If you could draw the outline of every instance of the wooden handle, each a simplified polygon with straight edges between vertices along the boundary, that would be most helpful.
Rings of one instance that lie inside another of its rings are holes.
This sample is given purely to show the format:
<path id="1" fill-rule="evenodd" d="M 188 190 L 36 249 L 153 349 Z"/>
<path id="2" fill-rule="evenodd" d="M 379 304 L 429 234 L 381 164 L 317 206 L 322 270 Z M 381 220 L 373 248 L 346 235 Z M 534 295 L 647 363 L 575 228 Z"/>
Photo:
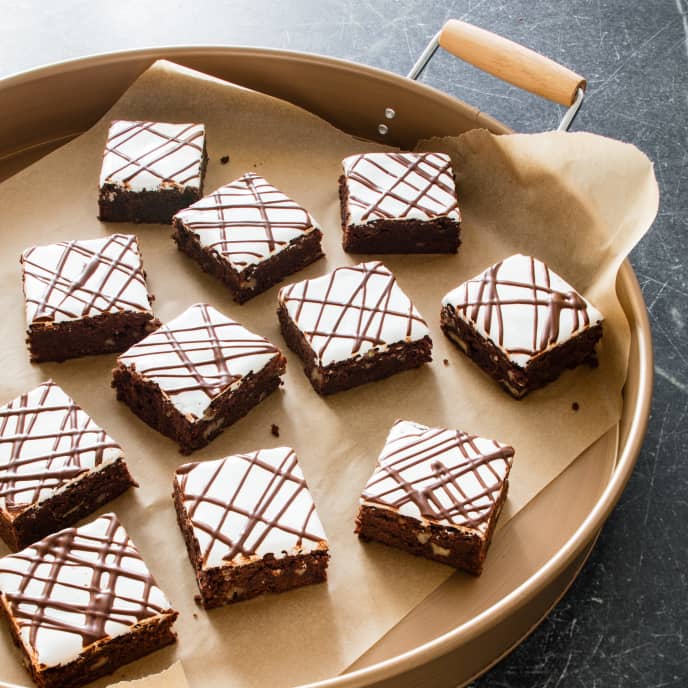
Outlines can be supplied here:
<path id="1" fill-rule="evenodd" d="M 569 106 L 573 104 L 579 88 L 586 89 L 586 79 L 571 70 L 521 45 L 483 29 L 461 21 L 451 19 L 445 24 L 439 35 L 439 43 L 445 50 L 476 67 L 516 86 L 562 105 Z"/>

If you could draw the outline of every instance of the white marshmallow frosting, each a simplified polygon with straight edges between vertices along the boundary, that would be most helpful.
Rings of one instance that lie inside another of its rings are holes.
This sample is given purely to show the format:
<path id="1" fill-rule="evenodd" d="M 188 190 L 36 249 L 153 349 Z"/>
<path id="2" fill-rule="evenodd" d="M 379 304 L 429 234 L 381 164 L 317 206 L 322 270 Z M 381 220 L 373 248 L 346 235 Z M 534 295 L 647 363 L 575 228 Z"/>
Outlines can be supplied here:
<path id="1" fill-rule="evenodd" d="M 417 220 L 427 221 L 445 217 L 459 222 L 461 218 L 457 203 L 454 177 L 449 156 L 442 153 L 365 153 L 346 157 L 342 163 L 348 196 L 347 207 L 349 224 L 363 224 L 383 219 Z"/>
<path id="2" fill-rule="evenodd" d="M 203 124 L 146 122 L 116 120 L 111 124 L 104 154 L 100 178 L 100 187 L 107 183 L 133 191 L 156 190 L 169 187 L 200 189 L 205 132 Z"/>
<path id="3" fill-rule="evenodd" d="M 376 468 L 363 491 L 361 503 L 397 511 L 401 514 L 424 523 L 431 522 L 449 526 L 465 526 L 485 534 L 511 466 L 513 451 L 496 441 L 452 430 L 432 428 L 410 421 L 398 420 L 391 428 Z M 432 514 L 424 513 L 419 505 L 426 501 Z"/>
<path id="4" fill-rule="evenodd" d="M 183 503 L 192 524 L 193 532 L 203 556 L 203 568 L 210 568 L 229 563 L 239 565 L 270 554 L 278 558 L 288 555 L 298 555 L 327 547 L 325 532 L 316 511 L 294 451 L 286 446 L 212 460 L 181 467 L 175 478 L 183 496 Z"/>
<path id="5" fill-rule="evenodd" d="M 378 261 L 342 267 L 324 276 L 292 284 L 279 290 L 279 301 L 314 350 L 317 362 L 322 366 L 364 355 L 372 350 L 381 351 L 395 343 L 417 341 L 429 335 L 428 327 L 408 297 L 399 286 L 390 270 Z"/>
<path id="6" fill-rule="evenodd" d="M 258 373 L 280 352 L 264 338 L 253 333 L 207 304 L 196 304 L 131 347 L 118 358 L 118 362 L 135 370 L 141 376 L 155 383 L 181 413 L 192 419 L 201 419 L 216 396 L 239 385 L 249 372 Z"/>
<path id="7" fill-rule="evenodd" d="M 451 306 L 457 316 L 502 350 L 513 363 L 524 368 L 534 356 L 568 340 L 583 329 L 600 324 L 603 320 L 602 314 L 586 300 L 569 284 L 538 259 L 516 253 L 498 263 L 446 294 L 442 300 L 442 306 Z"/>
<path id="8" fill-rule="evenodd" d="M 85 649 L 82 632 L 94 619 L 93 614 L 105 614 L 104 635 L 92 642 L 105 641 L 131 632 L 136 623 L 170 610 L 170 602 L 150 577 L 150 573 L 124 529 L 113 514 L 106 514 L 77 529 L 66 550 L 61 543 L 69 529 L 7 557 L 0 559 L 0 591 L 19 627 L 20 638 L 30 656 L 34 655 L 38 662 L 49 667 L 62 665 L 77 659 Z M 31 599 L 39 600 L 43 610 L 41 614 Z M 98 610 L 93 605 L 93 595 L 98 599 Z M 48 548 L 43 545 L 49 539 L 51 543 Z M 110 600 L 104 608 L 101 603 Z"/>

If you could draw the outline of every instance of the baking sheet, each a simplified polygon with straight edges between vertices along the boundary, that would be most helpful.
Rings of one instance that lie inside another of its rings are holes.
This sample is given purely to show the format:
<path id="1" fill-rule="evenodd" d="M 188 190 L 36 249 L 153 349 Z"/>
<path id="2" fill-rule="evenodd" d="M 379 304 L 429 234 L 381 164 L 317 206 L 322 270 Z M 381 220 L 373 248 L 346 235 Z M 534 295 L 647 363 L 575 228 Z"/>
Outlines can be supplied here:
<path id="1" fill-rule="evenodd" d="M 428 321 L 435 345 L 432 365 L 324 399 L 315 395 L 291 351 L 285 386 L 193 458 L 214 458 L 238 451 L 288 444 L 296 449 L 332 545 L 330 583 L 207 612 L 194 607 L 195 584 L 169 496 L 173 469 L 184 461 L 173 443 L 157 434 L 116 401 L 108 383 L 115 356 L 101 356 L 55 364 L 30 365 L 23 340 L 24 324 L 18 256 L 28 245 L 126 232 L 138 234 L 158 317 L 168 321 L 193 302 L 207 301 L 282 347 L 276 316 L 276 288 L 238 307 L 224 288 L 175 249 L 169 227 L 99 223 L 96 219 L 97 184 L 107 127 L 112 118 L 205 122 L 210 156 L 205 191 L 254 170 L 309 208 L 323 227 L 326 257 L 295 276 L 294 280 L 323 274 L 337 266 L 364 260 L 341 252 L 336 179 L 340 160 L 351 153 L 385 148 L 355 139 L 293 105 L 165 63 L 158 63 L 145 73 L 92 130 L 0 185 L 0 217 L 4 234 L 0 281 L 6 324 L 1 363 L 0 398 L 6 401 L 51 376 L 125 447 L 130 468 L 142 487 L 107 506 L 119 514 L 161 584 L 180 612 L 180 643 L 118 672 L 115 678 L 132 678 L 167 667 L 173 658 L 182 658 L 191 686 L 288 686 L 337 674 L 363 653 L 453 572 L 449 568 L 376 545 L 361 545 L 352 533 L 358 495 L 368 477 L 392 421 L 398 417 L 477 432 L 515 445 L 516 459 L 502 525 L 618 420 L 628 357 L 629 330 L 613 289 L 617 266 L 650 225 L 657 208 L 657 192 L 650 162 L 634 147 L 586 134 L 495 137 L 480 131 L 427 144 L 451 152 L 456 164 L 463 219 L 463 244 L 457 256 L 382 256 Z M 513 401 L 446 340 L 439 330 L 439 301 L 446 291 L 498 259 L 516 251 L 533 252 L 584 292 L 607 317 L 598 370 L 580 368 L 522 401 Z M 4 630 L 0 645 L 0 680 L 26 682 Z M 279 440 L 269 433 L 272 422 L 280 426 Z"/>

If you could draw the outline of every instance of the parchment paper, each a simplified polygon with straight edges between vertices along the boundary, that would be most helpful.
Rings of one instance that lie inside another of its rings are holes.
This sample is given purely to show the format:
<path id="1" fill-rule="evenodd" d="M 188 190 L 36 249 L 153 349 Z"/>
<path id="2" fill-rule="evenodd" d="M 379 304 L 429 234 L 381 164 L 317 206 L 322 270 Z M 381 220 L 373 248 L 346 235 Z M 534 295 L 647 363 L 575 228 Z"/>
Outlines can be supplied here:
<path id="1" fill-rule="evenodd" d="M 131 681 L 124 681 L 113 684 L 107 688 L 190 688 L 181 662 L 177 661 L 167 669 L 161 672 Z"/>
<path id="2" fill-rule="evenodd" d="M 117 512 L 180 614 L 178 644 L 122 670 L 114 678 L 133 678 L 165 668 L 175 658 L 182 658 L 192 687 L 288 686 L 338 674 L 383 635 L 454 571 L 375 544 L 361 545 L 351 531 L 359 497 L 394 418 L 405 418 L 437 426 L 457 427 L 513 444 L 517 452 L 503 524 L 619 419 L 629 346 L 629 328 L 615 296 L 614 280 L 620 262 L 650 225 L 657 209 L 657 189 L 650 161 L 632 146 L 585 134 L 494 137 L 483 131 L 424 144 L 426 148 L 449 150 L 455 159 L 463 221 L 461 252 L 455 256 L 383 256 L 430 325 L 435 347 L 432 365 L 324 399 L 314 393 L 291 351 L 285 386 L 193 458 L 200 460 L 268 446 L 291 445 L 296 449 L 332 546 L 330 583 L 206 612 L 194 607 L 195 582 L 170 500 L 172 472 L 183 461 L 174 444 L 152 430 L 115 399 L 109 383 L 115 356 L 90 357 L 59 364 L 29 365 L 24 339 L 25 328 L 18 257 L 26 246 L 124 231 L 138 234 L 158 316 L 165 322 L 196 301 L 206 301 L 283 347 L 275 314 L 276 288 L 238 307 L 221 284 L 176 250 L 167 226 L 100 224 L 96 219 L 97 185 L 106 130 L 112 118 L 205 122 L 210 160 L 205 187 L 208 192 L 248 171 L 255 170 L 310 209 L 323 227 L 326 257 L 292 278 L 296 280 L 323 274 L 337 266 L 366 259 L 343 254 L 338 216 L 337 180 L 343 156 L 384 147 L 355 139 L 293 105 L 162 62 L 140 77 L 106 116 L 88 132 L 0 185 L 0 209 L 3 237 L 0 277 L 5 336 L 0 352 L 0 398 L 4 402 L 51 376 L 125 447 L 129 467 L 142 486 L 104 508 Z M 519 402 L 510 398 L 444 338 L 438 326 L 441 295 L 496 260 L 516 251 L 533 252 L 585 293 L 607 317 L 598 368 L 569 371 L 559 381 Z M 0 645 L 0 680 L 27 682 L 4 630 Z M 272 422 L 280 426 L 279 439 L 269 433 Z"/>

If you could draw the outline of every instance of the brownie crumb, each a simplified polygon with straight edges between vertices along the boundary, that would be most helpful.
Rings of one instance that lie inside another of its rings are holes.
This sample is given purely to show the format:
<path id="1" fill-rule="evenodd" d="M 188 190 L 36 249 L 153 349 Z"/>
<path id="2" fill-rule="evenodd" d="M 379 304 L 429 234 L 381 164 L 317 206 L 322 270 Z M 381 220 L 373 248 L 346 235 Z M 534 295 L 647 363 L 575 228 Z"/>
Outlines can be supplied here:
<path id="1" fill-rule="evenodd" d="M 276 437 L 280 437 L 280 429 L 278 425 L 276 424 L 271 424 L 271 434 Z"/>
<path id="2" fill-rule="evenodd" d="M 229 162 L 230 158 L 228 155 L 225 155 L 220 158 L 220 163 L 223 165 L 227 164 Z"/>
<path id="3" fill-rule="evenodd" d="M 448 367 L 449 365 L 449 360 L 445 358 L 444 360 L 443 358 L 443 365 Z"/>
<path id="4" fill-rule="evenodd" d="M 194 612 L 193 611 L 192 615 L 195 620 L 199 619 L 198 618 L 198 614 Z"/>
<path id="5" fill-rule="evenodd" d="M 580 407 L 578 402 L 575 402 L 574 400 L 571 407 L 573 411 L 578 411 Z"/>

